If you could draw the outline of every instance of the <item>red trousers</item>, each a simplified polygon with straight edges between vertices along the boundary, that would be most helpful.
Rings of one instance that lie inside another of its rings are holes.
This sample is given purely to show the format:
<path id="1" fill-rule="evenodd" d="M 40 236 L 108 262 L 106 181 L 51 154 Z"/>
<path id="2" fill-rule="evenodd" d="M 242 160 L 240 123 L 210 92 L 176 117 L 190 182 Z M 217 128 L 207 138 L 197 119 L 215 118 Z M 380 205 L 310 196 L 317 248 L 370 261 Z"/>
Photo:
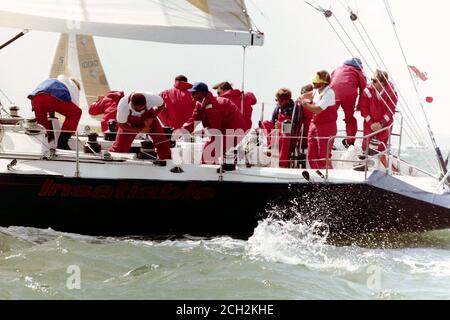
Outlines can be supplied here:
<path id="1" fill-rule="evenodd" d="M 270 121 L 265 121 L 261 124 L 263 129 L 267 130 L 267 143 L 270 148 L 273 140 L 278 138 L 279 144 L 279 166 L 285 168 L 289 167 L 289 151 L 292 140 L 296 138 L 291 138 L 289 134 L 284 134 L 279 131 L 281 130 L 274 131 L 275 128 L 273 123 Z"/>
<path id="2" fill-rule="evenodd" d="M 272 144 L 272 132 L 275 128 L 274 124 L 270 121 L 266 120 L 261 123 L 261 129 L 266 130 L 267 138 L 267 146 L 270 148 Z"/>
<path id="3" fill-rule="evenodd" d="M 345 116 L 344 121 L 346 124 L 346 132 L 347 136 L 356 136 L 357 132 L 357 121 L 355 117 L 354 116 L 356 100 L 356 97 L 351 96 L 341 99 L 337 99 L 336 101 L 336 105 L 337 107 L 342 106 Z M 346 140 L 349 143 L 354 143 L 356 139 L 350 138 Z"/>
<path id="4" fill-rule="evenodd" d="M 311 169 L 326 169 L 327 167 L 332 170 L 331 153 L 331 148 L 334 142 L 334 137 L 329 142 L 329 137 L 336 135 L 337 131 L 337 126 L 335 122 L 324 123 L 322 124 L 317 124 L 311 121 L 308 136 L 308 161 Z M 329 160 L 327 164 L 326 160 L 327 154 Z"/>
<path id="5" fill-rule="evenodd" d="M 163 130 L 159 121 L 155 120 L 152 123 L 150 130 L 150 135 L 154 143 L 157 152 L 158 158 L 162 160 L 171 159 L 170 141 L 167 137 Z M 117 134 L 116 139 L 114 143 L 110 149 L 111 152 L 118 152 L 125 153 L 129 152 L 132 143 L 137 135 L 137 133 L 129 132 L 125 131 L 119 127 Z"/>
<path id="6" fill-rule="evenodd" d="M 389 139 L 390 134 L 390 130 L 386 130 L 381 132 L 376 135 L 371 137 L 369 140 L 375 139 L 379 141 L 377 150 L 380 152 L 386 151 L 386 147 Z M 373 132 L 373 131 L 370 127 L 370 125 L 365 122 L 364 125 L 364 136 L 365 136 Z M 366 150 L 367 143 L 367 139 L 363 139 L 362 148 L 363 152 L 367 151 Z M 369 142 L 370 145 L 370 141 Z"/>
<path id="7" fill-rule="evenodd" d="M 48 130 L 50 129 L 50 124 L 48 120 L 48 112 L 56 112 L 64 116 L 65 118 L 64 122 L 61 129 L 64 132 L 69 132 L 73 134 L 77 129 L 78 125 L 80 119 L 82 114 L 82 110 L 72 102 L 64 102 L 50 95 L 46 94 L 39 94 L 41 95 L 34 96 L 31 100 L 32 108 L 35 114 L 37 122 L 43 126 Z"/>

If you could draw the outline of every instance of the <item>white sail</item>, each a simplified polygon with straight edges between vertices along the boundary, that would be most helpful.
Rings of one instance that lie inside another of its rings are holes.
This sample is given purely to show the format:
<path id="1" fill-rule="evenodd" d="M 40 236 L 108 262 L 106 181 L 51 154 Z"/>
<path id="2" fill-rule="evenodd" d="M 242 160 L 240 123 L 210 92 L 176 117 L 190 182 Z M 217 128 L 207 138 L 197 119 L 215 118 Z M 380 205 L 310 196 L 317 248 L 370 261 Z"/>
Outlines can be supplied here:
<path id="1" fill-rule="evenodd" d="M 50 78 L 57 78 L 61 74 L 67 77 L 74 77 L 82 83 L 80 95 L 79 106 L 84 110 L 80 122 L 80 128 L 82 131 L 87 124 L 93 130 L 97 129 L 100 130 L 98 119 L 91 118 L 88 113 L 88 106 L 97 100 L 98 96 L 104 96 L 110 89 L 102 64 L 98 55 L 94 40 L 92 36 L 67 34 L 61 34 L 58 42 L 50 72 Z M 58 118 L 63 118 L 60 114 Z"/>
<path id="2" fill-rule="evenodd" d="M 89 105 L 97 100 L 98 96 L 104 96 L 110 89 L 102 64 L 98 55 L 94 40 L 92 36 L 78 35 L 75 36 L 66 34 L 61 34 L 58 43 L 50 73 L 50 78 L 56 78 L 61 74 L 70 77 L 74 77 L 82 82 L 82 97 L 81 101 L 83 105 Z"/>
<path id="3" fill-rule="evenodd" d="M 249 45 L 263 45 L 263 34 L 254 31 L 243 0 L 128 0 L 24 0 L 18 1 L 0 0 L 0 26 L 31 29 L 56 32 L 91 35 L 173 43 L 196 44 Z"/>
<path id="4" fill-rule="evenodd" d="M 69 38 L 68 34 L 61 34 L 59 38 L 58 44 L 54 56 L 53 61 L 50 72 L 50 78 L 57 78 L 59 74 L 63 74 L 67 76 L 71 76 L 68 69 L 68 38 Z"/>

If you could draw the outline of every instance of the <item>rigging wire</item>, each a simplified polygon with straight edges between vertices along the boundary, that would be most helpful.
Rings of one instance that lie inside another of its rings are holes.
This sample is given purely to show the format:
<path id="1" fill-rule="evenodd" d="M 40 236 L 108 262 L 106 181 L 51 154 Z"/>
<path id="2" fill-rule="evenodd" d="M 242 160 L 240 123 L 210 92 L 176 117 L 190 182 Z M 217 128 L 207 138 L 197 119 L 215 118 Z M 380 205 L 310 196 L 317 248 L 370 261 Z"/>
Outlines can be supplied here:
<path id="1" fill-rule="evenodd" d="M 374 70 L 370 67 L 370 65 L 367 61 L 362 53 L 358 48 L 358 47 L 351 38 L 350 36 L 334 14 L 331 14 L 330 17 L 333 16 L 338 24 L 345 34 L 350 41 L 350 42 L 356 50 L 360 56 L 369 68 L 369 69 L 373 74 Z M 351 56 L 354 57 L 354 56 L 352 52 L 345 43 L 345 42 L 331 23 L 327 20 L 328 22 L 332 28 L 338 36 L 341 41 L 347 49 Z M 392 98 L 390 96 L 391 102 L 393 102 Z M 391 110 L 391 115 L 393 114 Z M 385 100 L 384 103 L 386 104 Z"/>
<path id="2" fill-rule="evenodd" d="M 331 13 L 332 14 L 326 15 L 327 18 L 332 15 L 333 15 L 338 24 L 344 32 L 351 43 L 356 49 L 361 57 L 368 66 L 370 71 L 373 73 L 373 69 L 370 66 L 370 65 L 364 57 L 364 56 L 346 31 L 342 24 L 339 21 L 335 15 Z M 415 131 L 416 126 L 411 125 L 408 115 L 409 114 L 404 114 L 407 116 L 405 119 L 410 128 L 407 128 L 412 131 L 412 133 L 419 141 L 423 140 L 427 141 L 422 137 L 422 139 L 420 133 L 419 135 L 417 131 Z M 353 56 L 352 52 L 347 46 L 342 38 L 337 32 L 333 25 L 329 22 L 330 25 L 336 33 L 341 41 L 343 42 L 349 53 Z M 320 5 L 315 9 L 319 11 L 323 11 L 324 9 L 320 7 Z M 356 20 L 357 16 L 353 17 L 353 14 L 352 17 L 352 21 Z M 412 139 L 410 135 L 406 132 L 409 138 L 413 141 L 415 139 Z M 391 115 L 395 116 L 389 108 Z M 389 99 L 393 102 L 392 98 L 390 96 Z M 346 9 L 350 9 L 351 12 L 351 8 L 347 7 L 346 8 Z M 416 121 L 417 127 L 419 127 L 417 123 Z M 386 104 L 385 100 L 383 102 Z M 409 111 L 408 107 L 406 109 Z M 342 2 L 341 0 L 341 4 L 343 4 Z M 395 89 L 393 88 L 391 87 L 391 89 Z"/>
<path id="3" fill-rule="evenodd" d="M 409 67 L 408 61 L 402 44 L 399 35 L 397 31 L 395 20 L 390 7 L 388 0 L 384 0 L 385 6 L 389 16 L 398 44 L 400 48 L 409 74 L 411 79 L 418 98 L 419 103 L 426 122 L 429 135 L 436 152 L 437 157 L 441 170 L 442 175 L 445 176 L 447 172 L 447 167 L 444 160 L 442 155 L 440 149 L 437 144 L 427 115 L 425 109 L 421 100 L 420 94 L 419 92 L 410 68 Z"/>
<path id="4" fill-rule="evenodd" d="M 370 65 L 364 57 L 364 56 L 343 26 L 339 21 L 335 15 L 330 10 L 326 10 L 321 7 L 316 1 L 313 2 L 316 3 L 317 7 L 314 6 L 309 3 L 307 3 L 318 11 L 323 13 L 327 19 L 328 23 L 333 30 L 341 41 L 351 56 L 354 56 L 352 52 L 340 35 L 329 20 L 332 15 L 336 21 L 349 40 L 360 56 L 369 68 L 370 72 L 374 73 L 374 70 L 370 66 Z M 408 130 L 415 131 L 411 128 L 415 128 L 409 123 L 410 128 L 406 127 L 405 128 L 406 135 L 413 141 L 413 140 Z M 388 107 L 388 109 L 392 116 L 396 118 L 396 115 Z M 412 135 L 420 138 L 420 135 L 412 131 Z M 385 105 L 387 105 L 387 103 L 383 97 L 381 97 L 381 93 L 379 92 L 382 100 Z M 351 17 L 353 22 L 357 17 L 352 14 Z M 388 99 L 393 103 L 393 98 L 387 95 Z M 405 119 L 408 124 L 408 119 Z M 392 91 L 394 89 L 391 87 Z"/>
<path id="5" fill-rule="evenodd" d="M 416 137 L 418 141 L 423 141 L 427 142 L 429 141 L 425 138 L 426 136 L 422 130 L 417 131 L 420 127 L 415 117 L 413 116 L 411 111 L 406 100 L 399 89 L 397 91 L 404 102 L 399 104 L 405 111 L 404 115 L 405 121 L 407 125 L 405 132 L 412 141 L 411 136 L 408 131 L 410 131 Z M 356 19 L 352 17 L 351 18 L 356 30 L 366 46 L 372 56 L 373 56 L 370 47 L 368 47 L 361 33 L 355 24 L 355 20 L 359 20 L 356 15 Z M 373 47 L 377 53 L 383 65 L 385 70 L 388 70 L 384 62 L 370 37 L 366 30 L 365 32 L 367 37 L 370 41 Z M 430 159 L 426 159 L 429 164 L 435 169 L 439 172 L 439 168 L 436 165 L 435 161 L 430 161 Z M 389 81 L 387 81 L 391 90 L 395 90 L 394 89 Z M 347 8 L 347 10 L 353 14 L 353 13 L 350 7 Z M 393 78 L 388 71 L 387 71 L 393 82 L 395 82 Z M 374 56 L 373 58 L 377 65 L 378 64 Z M 387 97 L 393 102 L 391 97 Z M 387 104 L 386 103 L 383 98 L 383 103 Z M 412 123 L 411 118 L 412 118 L 414 123 Z M 358 22 L 362 25 L 361 21 Z M 395 117 L 395 113 L 393 116 Z"/>
<path id="6" fill-rule="evenodd" d="M 267 18 L 263 11 L 260 9 L 254 0 L 249 0 L 253 5 L 262 17 Z"/>
<path id="7" fill-rule="evenodd" d="M 395 83 L 396 83 L 395 79 L 392 76 L 373 42 L 367 32 L 363 26 L 361 21 L 358 16 L 354 13 L 350 7 L 344 7 L 351 15 L 351 20 L 355 29 L 362 40 L 368 51 L 375 63 L 379 69 L 381 64 L 384 70 L 386 70 L 390 79 Z M 399 89 L 395 90 L 388 79 L 385 79 L 387 82 L 391 90 L 396 91 L 399 95 L 401 99 L 400 104 L 400 108 L 405 110 L 405 119 L 411 127 L 411 132 L 412 130 L 419 141 L 427 141 L 426 136 L 423 131 L 415 129 L 420 127 L 415 117 L 413 117 L 410 109 L 407 102 L 403 95 Z M 362 26 L 366 36 L 376 53 L 382 64 L 378 63 L 378 62 L 371 49 L 355 22 L 355 21 L 359 21 L 359 23 Z M 393 102 L 391 97 L 388 98 Z M 410 120 L 413 119 L 413 121 Z"/>
<path id="8" fill-rule="evenodd" d="M 328 18 L 334 15 L 330 10 L 326 10 L 321 7 L 317 2 L 313 0 L 316 6 L 312 5 L 312 4 L 305 0 L 305 2 L 316 10 L 324 14 L 330 26 L 336 34 L 349 53 L 354 56 L 352 52 L 343 39 L 339 33 L 333 25 Z M 334 17 L 338 24 L 346 35 L 352 44 L 356 49 L 361 57 L 368 66 L 373 74 L 373 71 L 361 52 L 356 45 L 347 32 L 343 26 L 336 17 Z M 405 119 L 405 122 L 409 125 L 403 129 L 412 142 L 414 140 L 411 136 L 419 137 L 420 141 L 420 135 L 411 128 L 416 128 L 409 123 L 408 119 Z M 387 102 L 382 97 L 383 103 Z M 391 112 L 390 110 L 392 116 L 397 117 Z M 426 159 L 428 163 L 430 159 Z M 392 97 L 389 97 L 391 100 L 392 102 Z M 433 161 L 433 167 L 435 167 Z"/>
<path id="9" fill-rule="evenodd" d="M 5 97 L 10 105 L 14 105 L 14 103 L 5 93 L 2 89 L 0 89 L 0 93 Z"/>
<path id="10" fill-rule="evenodd" d="M 341 40 L 341 42 L 349 53 L 353 56 L 353 54 L 351 50 L 347 45 L 338 32 L 330 22 L 328 19 L 331 16 L 330 13 L 332 14 L 330 10 L 326 10 L 320 6 L 317 2 L 313 0 L 316 5 L 316 6 L 305 0 L 305 2 L 316 10 L 324 14 L 327 19 L 326 20 L 339 39 Z"/>
<path id="11" fill-rule="evenodd" d="M 419 131 L 415 128 L 420 128 L 415 118 L 412 116 L 416 125 L 416 127 L 412 124 L 408 113 L 405 113 L 405 121 L 407 125 L 405 132 L 410 139 L 414 141 L 409 133 L 411 130 L 411 134 L 416 137 L 417 140 L 422 141 L 428 141 L 424 139 L 425 135 L 423 131 Z M 397 90 L 400 94 L 404 101 L 406 106 L 402 108 L 411 113 L 407 103 L 400 91 L 401 90 Z M 355 47 L 356 47 L 354 43 L 350 38 L 348 34 L 335 16 L 336 20 L 347 35 L 347 36 Z M 432 162 L 426 159 L 433 168 L 439 171 L 439 168 L 436 166 L 434 161 Z M 373 73 L 373 71 L 363 56 L 361 56 L 362 58 L 368 66 L 371 72 Z M 351 16 L 352 23 L 357 20 L 357 16 L 355 17 Z M 392 116 L 396 117 L 394 113 L 388 108 Z M 388 80 L 388 83 L 392 90 L 394 90 Z M 386 100 L 382 99 L 384 104 L 386 104 Z M 388 96 L 392 103 L 393 102 L 392 98 Z M 351 8 L 345 8 L 351 12 Z M 368 47 L 369 52 L 372 51 Z M 360 54 L 362 53 L 357 49 Z M 387 69 L 386 65 L 384 69 Z"/>
<path id="12" fill-rule="evenodd" d="M 247 18 L 249 23 L 250 23 L 250 27 L 249 31 L 255 31 L 259 33 L 262 33 L 254 21 L 248 13 L 248 10 L 246 5 L 245 2 L 239 2 L 239 4 L 237 0 L 235 0 L 236 4 L 241 7 L 243 13 L 246 17 Z M 261 15 L 265 18 L 265 17 L 261 10 L 257 7 L 255 3 L 253 1 L 253 4 L 258 11 L 259 11 Z"/>

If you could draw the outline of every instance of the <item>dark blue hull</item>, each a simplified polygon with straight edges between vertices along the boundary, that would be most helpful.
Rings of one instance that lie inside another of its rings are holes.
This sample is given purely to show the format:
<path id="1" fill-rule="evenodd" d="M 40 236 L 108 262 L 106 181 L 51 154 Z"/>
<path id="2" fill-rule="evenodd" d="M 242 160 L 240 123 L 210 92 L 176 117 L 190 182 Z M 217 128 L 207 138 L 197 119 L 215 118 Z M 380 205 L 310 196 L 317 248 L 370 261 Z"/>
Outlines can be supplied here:
<path id="1" fill-rule="evenodd" d="M 3 208 L 0 217 L 0 226 L 19 226 L 54 229 L 59 231 L 102 236 L 125 236 L 138 235 L 165 236 L 190 234 L 204 236 L 229 235 L 234 237 L 247 238 L 252 234 L 259 221 L 269 216 L 271 211 L 277 212 L 276 217 L 282 219 L 298 219 L 306 222 L 321 221 L 328 224 L 331 234 L 352 234 L 378 232 L 418 232 L 437 229 L 450 228 L 450 210 L 445 208 L 376 188 L 366 184 L 299 184 L 295 185 L 263 183 L 209 182 L 164 182 L 153 180 L 129 180 L 70 178 L 35 175 L 1 174 L 0 179 L 0 196 Z"/>

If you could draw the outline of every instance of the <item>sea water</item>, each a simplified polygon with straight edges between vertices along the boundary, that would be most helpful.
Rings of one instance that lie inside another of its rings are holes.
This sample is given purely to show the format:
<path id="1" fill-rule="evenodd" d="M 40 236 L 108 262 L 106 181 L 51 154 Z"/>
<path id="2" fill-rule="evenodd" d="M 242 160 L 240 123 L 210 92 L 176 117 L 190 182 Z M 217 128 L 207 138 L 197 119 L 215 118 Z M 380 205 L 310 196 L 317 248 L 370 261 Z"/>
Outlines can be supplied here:
<path id="1" fill-rule="evenodd" d="M 289 221 L 282 222 L 270 219 L 260 221 L 249 240 L 240 240 L 227 237 L 199 238 L 188 236 L 181 239 L 163 240 L 120 238 L 102 238 L 63 233 L 56 231 L 19 227 L 0 228 L 0 299 L 225 299 L 450 299 L 450 229 L 419 234 L 406 234 L 386 236 L 363 236 L 357 239 L 333 241 L 325 232 L 316 232 L 324 229 L 318 224 L 305 225 Z M 403 157 L 417 160 L 419 151 L 422 155 L 424 150 L 407 150 Z"/>

